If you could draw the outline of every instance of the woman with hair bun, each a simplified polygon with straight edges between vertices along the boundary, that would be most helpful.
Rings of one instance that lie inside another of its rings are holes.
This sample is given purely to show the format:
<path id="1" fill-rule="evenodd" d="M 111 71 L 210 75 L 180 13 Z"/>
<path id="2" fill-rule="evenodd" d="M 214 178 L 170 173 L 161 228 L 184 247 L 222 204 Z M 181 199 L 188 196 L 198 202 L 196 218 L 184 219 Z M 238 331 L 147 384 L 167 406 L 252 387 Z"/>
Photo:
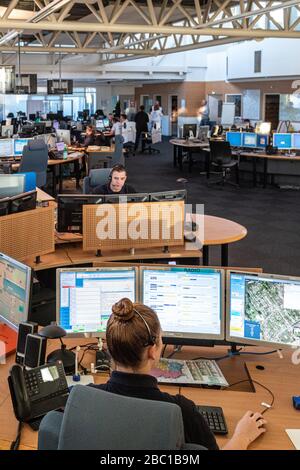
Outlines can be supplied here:
<path id="1" fill-rule="evenodd" d="M 197 410 L 194 402 L 179 394 L 174 396 L 160 391 L 156 378 L 150 375 L 150 371 L 159 360 L 162 349 L 162 342 L 161 327 L 157 315 L 151 308 L 139 303 L 132 303 L 128 298 L 124 298 L 112 306 L 112 313 L 107 323 L 106 338 L 109 351 L 114 361 L 115 369 L 106 384 L 96 385 L 91 386 L 113 393 L 132 397 L 169 402 L 179 405 L 182 412 L 185 434 L 185 442 L 199 444 L 211 450 L 217 450 L 218 446 L 214 436 L 202 416 Z M 249 410 L 239 422 L 233 435 L 223 449 L 234 450 L 247 449 L 248 445 L 265 431 L 264 425 L 266 422 L 260 413 L 253 413 Z"/>

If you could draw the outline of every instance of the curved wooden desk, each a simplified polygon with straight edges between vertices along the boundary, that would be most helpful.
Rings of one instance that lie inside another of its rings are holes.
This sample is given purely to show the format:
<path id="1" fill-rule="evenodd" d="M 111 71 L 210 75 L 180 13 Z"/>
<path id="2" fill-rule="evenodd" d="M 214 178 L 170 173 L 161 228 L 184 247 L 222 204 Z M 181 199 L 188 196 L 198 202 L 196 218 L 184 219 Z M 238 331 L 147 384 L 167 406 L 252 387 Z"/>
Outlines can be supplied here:
<path id="1" fill-rule="evenodd" d="M 201 150 L 209 146 L 208 142 L 203 142 L 195 140 L 176 139 L 172 139 L 168 142 L 173 145 L 173 166 L 176 167 L 178 162 L 179 167 L 182 172 L 183 168 L 182 162 L 183 158 L 182 151 L 184 149 L 188 152 L 189 172 L 191 172 L 192 162 L 192 150 Z"/>
<path id="2" fill-rule="evenodd" d="M 247 236 L 247 229 L 243 226 L 233 221 L 223 218 L 205 215 L 200 217 L 200 223 L 202 223 L 202 217 L 204 217 L 203 224 L 204 222 L 203 260 L 203 265 L 209 265 L 209 246 L 214 245 L 221 245 L 221 266 L 228 266 L 228 244 L 241 240 Z M 193 221 L 196 221 L 194 213 L 193 215 Z"/>
<path id="3" fill-rule="evenodd" d="M 41 262 L 37 265 L 33 256 L 23 261 L 30 266 L 36 271 L 59 267 L 82 264 L 90 264 L 100 262 L 118 261 L 137 262 L 138 260 L 161 259 L 182 259 L 195 258 L 198 263 L 203 256 L 203 265 L 209 265 L 209 246 L 216 245 L 221 245 L 221 266 L 228 266 L 228 248 L 229 244 L 243 239 L 247 234 L 247 229 L 243 226 L 235 222 L 219 217 L 205 215 L 200 217 L 199 223 L 204 224 L 202 254 L 199 248 L 194 249 L 188 246 L 170 247 L 168 251 L 164 252 L 161 248 L 136 249 L 134 254 L 130 254 L 129 250 L 109 251 L 103 251 L 101 256 L 97 257 L 95 251 L 82 251 L 82 235 L 78 234 L 56 234 L 56 252 L 41 256 Z M 196 220 L 194 214 L 192 220 Z"/>

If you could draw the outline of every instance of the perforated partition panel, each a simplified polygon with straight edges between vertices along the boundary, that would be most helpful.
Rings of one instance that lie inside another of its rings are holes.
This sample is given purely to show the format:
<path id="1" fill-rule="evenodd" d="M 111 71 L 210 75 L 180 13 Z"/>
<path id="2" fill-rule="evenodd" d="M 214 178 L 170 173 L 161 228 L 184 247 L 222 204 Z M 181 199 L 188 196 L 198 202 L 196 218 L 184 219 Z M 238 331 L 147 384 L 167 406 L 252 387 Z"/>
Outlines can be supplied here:
<path id="1" fill-rule="evenodd" d="M 164 202 L 116 204 L 90 205 L 83 206 L 83 250 L 115 250 L 137 248 L 145 248 L 169 246 L 182 246 L 184 243 L 184 201 L 172 201 L 170 202 Z"/>
<path id="2" fill-rule="evenodd" d="M 55 248 L 54 241 L 54 206 L 51 202 L 48 207 L 37 208 L 33 210 L 23 212 L 0 217 L 0 252 L 4 253 L 18 260 L 22 260 L 29 256 L 37 256 L 53 252 Z"/>

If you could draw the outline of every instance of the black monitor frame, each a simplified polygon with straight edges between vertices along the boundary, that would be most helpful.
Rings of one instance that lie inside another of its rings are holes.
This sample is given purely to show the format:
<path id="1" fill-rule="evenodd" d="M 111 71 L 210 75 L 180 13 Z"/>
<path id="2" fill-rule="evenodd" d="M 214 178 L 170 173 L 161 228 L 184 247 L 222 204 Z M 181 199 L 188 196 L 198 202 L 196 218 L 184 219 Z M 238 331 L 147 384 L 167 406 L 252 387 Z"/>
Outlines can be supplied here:
<path id="1" fill-rule="evenodd" d="M 189 132 L 192 131 L 195 139 L 196 137 L 197 139 L 197 124 L 183 124 L 183 138 L 189 138 Z"/>
<path id="2" fill-rule="evenodd" d="M 166 191 L 158 192 L 154 192 L 149 194 L 150 198 L 149 197 L 150 202 L 174 201 L 178 201 L 182 200 L 186 202 L 187 196 L 187 192 L 184 188 L 179 190 Z"/>
<path id="3" fill-rule="evenodd" d="M 102 204 L 104 201 L 104 195 L 84 194 L 59 194 L 57 198 L 57 231 L 59 232 L 82 233 L 82 206 L 92 204 Z"/>
<path id="4" fill-rule="evenodd" d="M 37 192 L 38 191 L 35 190 L 23 193 L 22 193 L 10 198 L 10 205 L 9 212 L 10 214 L 32 210 L 36 208 Z"/>

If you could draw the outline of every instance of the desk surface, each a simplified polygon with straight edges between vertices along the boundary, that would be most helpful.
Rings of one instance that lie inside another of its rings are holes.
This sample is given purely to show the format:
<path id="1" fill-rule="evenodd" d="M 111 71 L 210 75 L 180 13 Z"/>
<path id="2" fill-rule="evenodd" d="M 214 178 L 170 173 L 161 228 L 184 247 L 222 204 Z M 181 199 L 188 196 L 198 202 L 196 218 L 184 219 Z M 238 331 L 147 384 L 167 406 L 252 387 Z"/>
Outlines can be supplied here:
<path id="1" fill-rule="evenodd" d="M 240 154 L 241 156 L 250 157 L 251 157 L 274 160 L 287 161 L 300 161 L 300 156 L 293 156 L 278 154 L 271 154 L 271 155 L 264 153 L 253 152 L 247 151 L 243 151 L 241 152 L 235 152 L 236 154 Z"/>
<path id="2" fill-rule="evenodd" d="M 191 140 L 179 139 L 171 139 L 169 142 L 173 145 L 182 147 L 193 148 L 204 148 L 209 146 L 209 142 L 195 141 Z"/>
<path id="3" fill-rule="evenodd" d="M 283 359 L 280 359 L 277 353 L 265 356 L 238 356 L 223 360 L 218 363 L 230 384 L 237 378 L 243 379 L 247 375 L 241 376 L 240 371 L 244 369 L 244 361 L 246 363 L 252 379 L 271 389 L 275 397 L 274 407 L 266 412 L 265 417 L 268 422 L 267 426 L 267 433 L 258 439 L 251 445 L 249 449 L 290 449 L 294 448 L 285 431 L 286 428 L 300 428 L 300 412 L 295 410 L 292 405 L 291 396 L 299 394 L 300 382 L 299 366 L 293 365 L 291 359 L 292 350 L 287 350 L 283 352 Z M 188 387 L 168 386 L 160 386 L 162 390 L 171 394 L 181 393 L 198 404 L 222 406 L 229 429 L 229 435 L 216 438 L 220 446 L 225 444 L 231 436 L 238 421 L 247 410 L 262 411 L 261 402 L 270 402 L 270 394 L 259 385 L 254 384 L 256 392 L 254 394 L 248 387 L 242 391 L 243 385 L 227 390 L 218 390 Z M 17 422 L 13 414 L 7 382 L 7 377 L 9 369 L 13 363 L 14 357 L 9 357 L 7 364 L 1 365 L 0 372 L 0 443 L 4 446 L 14 439 L 17 431 Z M 214 348 L 184 348 L 176 357 L 180 358 L 200 356 L 216 357 L 225 353 L 227 348 L 218 346 Z M 22 434 L 21 445 L 33 448 L 37 447 L 37 433 L 25 425 Z M 102 383 L 107 381 L 107 377 L 99 374 L 95 378 L 95 382 Z M 57 342 L 51 340 L 50 351 L 57 347 Z M 73 346 L 75 340 L 66 340 L 68 347 Z M 264 370 L 255 369 L 257 364 L 265 366 Z M 91 341 L 81 339 L 80 344 Z M 259 352 L 267 350 L 259 347 Z M 87 361 L 92 361 L 92 355 Z M 250 347 L 246 350 L 254 351 Z"/>
<path id="4" fill-rule="evenodd" d="M 58 234 L 56 236 L 56 249 L 54 253 L 41 256 L 41 263 L 35 264 L 35 258 L 31 257 L 24 260 L 25 263 L 32 267 L 35 271 L 58 267 L 80 264 L 95 263 L 109 261 L 125 261 L 123 260 L 135 261 L 139 259 L 146 259 L 199 258 L 202 256 L 198 249 L 185 249 L 185 247 L 170 247 L 169 252 L 164 253 L 161 248 L 141 249 L 136 249 L 133 256 L 128 250 L 108 251 L 103 251 L 101 257 L 97 257 L 94 251 L 83 252 L 81 242 L 82 236 L 78 234 Z M 204 245 L 219 245 L 232 243 L 243 239 L 247 234 L 247 229 L 241 225 L 227 219 L 211 216 L 204 215 L 197 219 L 201 224 L 204 219 Z"/>

